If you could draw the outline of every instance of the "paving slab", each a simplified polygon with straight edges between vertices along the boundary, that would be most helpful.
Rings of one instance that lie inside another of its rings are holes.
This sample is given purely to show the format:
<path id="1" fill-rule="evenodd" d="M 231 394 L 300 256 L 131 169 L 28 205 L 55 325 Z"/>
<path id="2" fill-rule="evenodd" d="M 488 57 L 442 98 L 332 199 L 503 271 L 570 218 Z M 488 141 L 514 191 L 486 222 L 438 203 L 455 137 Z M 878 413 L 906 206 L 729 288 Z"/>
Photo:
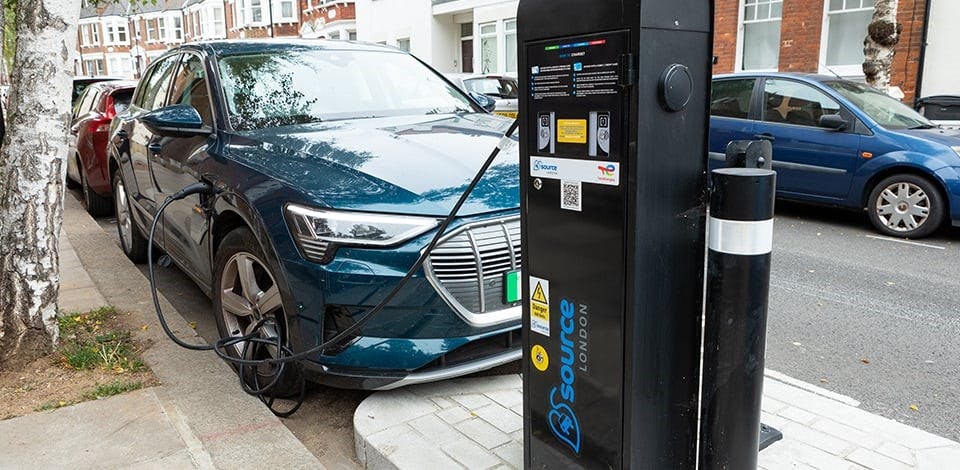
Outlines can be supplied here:
<path id="1" fill-rule="evenodd" d="M 523 468 L 522 433 L 516 425 L 522 422 L 522 382 L 519 374 L 456 380 L 404 389 L 402 402 L 396 400 L 397 391 L 372 394 L 358 407 L 354 417 L 358 459 L 369 469 L 422 469 L 426 458 L 445 463 L 442 468 Z M 785 438 L 760 452 L 758 465 L 760 469 L 871 470 L 902 469 L 943 470 L 960 469 L 960 443 L 861 410 L 857 401 L 769 370 L 765 376 L 762 420 L 783 432 Z M 424 450 L 414 457 L 413 449 Z"/>

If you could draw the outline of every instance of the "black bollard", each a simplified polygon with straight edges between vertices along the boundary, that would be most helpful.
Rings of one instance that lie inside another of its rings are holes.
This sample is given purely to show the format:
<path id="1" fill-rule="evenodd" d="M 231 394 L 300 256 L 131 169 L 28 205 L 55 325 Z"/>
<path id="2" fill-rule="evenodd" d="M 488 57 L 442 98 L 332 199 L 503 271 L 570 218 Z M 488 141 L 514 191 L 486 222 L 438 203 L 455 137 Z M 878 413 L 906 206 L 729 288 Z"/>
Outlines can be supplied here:
<path id="1" fill-rule="evenodd" d="M 700 436 L 700 468 L 705 470 L 724 469 L 753 469 L 757 467 L 759 447 L 761 403 L 764 372 L 765 338 L 769 293 L 776 172 L 762 169 L 728 168 L 712 171 L 713 190 L 711 200 L 708 237 L 709 241 Z"/>

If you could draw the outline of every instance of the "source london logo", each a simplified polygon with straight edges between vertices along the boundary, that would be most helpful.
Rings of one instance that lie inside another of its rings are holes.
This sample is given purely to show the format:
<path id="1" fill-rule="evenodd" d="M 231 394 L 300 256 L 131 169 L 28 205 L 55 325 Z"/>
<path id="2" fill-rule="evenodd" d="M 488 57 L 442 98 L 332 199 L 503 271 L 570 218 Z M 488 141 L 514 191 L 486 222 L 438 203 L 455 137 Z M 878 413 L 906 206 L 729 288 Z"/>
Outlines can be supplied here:
<path id="1" fill-rule="evenodd" d="M 610 164 L 605 166 L 597 166 L 603 176 L 609 178 L 614 178 L 617 169 L 615 165 Z"/>
<path id="2" fill-rule="evenodd" d="M 551 409 L 547 416 L 551 431 L 559 440 L 571 448 L 578 456 L 581 448 L 581 430 L 576 414 L 572 407 L 575 401 L 575 390 L 574 386 L 576 375 L 574 364 L 575 357 L 574 348 L 574 335 L 576 324 L 574 317 L 576 309 L 575 304 L 567 299 L 562 299 L 560 306 L 561 316 L 560 320 L 561 332 L 561 351 L 560 384 L 552 388 L 549 394 L 549 400 Z"/>
<path id="3" fill-rule="evenodd" d="M 534 160 L 534 170 L 537 171 L 552 172 L 556 173 L 559 169 L 557 165 L 544 163 L 543 161 L 539 160 Z"/>

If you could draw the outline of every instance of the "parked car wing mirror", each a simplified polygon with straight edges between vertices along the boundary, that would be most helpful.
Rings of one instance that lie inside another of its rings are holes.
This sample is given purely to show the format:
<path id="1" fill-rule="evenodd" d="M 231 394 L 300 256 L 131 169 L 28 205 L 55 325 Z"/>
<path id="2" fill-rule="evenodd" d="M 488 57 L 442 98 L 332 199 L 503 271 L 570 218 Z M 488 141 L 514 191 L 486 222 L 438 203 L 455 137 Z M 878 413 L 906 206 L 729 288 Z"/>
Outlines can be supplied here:
<path id="1" fill-rule="evenodd" d="M 174 137 L 185 137 L 211 134 L 212 130 L 204 125 L 198 111 L 190 105 L 179 104 L 163 107 L 144 114 L 140 119 L 149 130 L 159 135 Z"/>
<path id="2" fill-rule="evenodd" d="M 470 95 L 477 103 L 479 105 L 487 112 L 493 112 L 496 106 L 496 100 L 490 96 L 475 92 L 469 92 Z"/>
<path id="3" fill-rule="evenodd" d="M 819 122 L 820 127 L 842 131 L 847 129 L 849 123 L 841 116 L 837 114 L 825 114 L 820 117 Z"/>

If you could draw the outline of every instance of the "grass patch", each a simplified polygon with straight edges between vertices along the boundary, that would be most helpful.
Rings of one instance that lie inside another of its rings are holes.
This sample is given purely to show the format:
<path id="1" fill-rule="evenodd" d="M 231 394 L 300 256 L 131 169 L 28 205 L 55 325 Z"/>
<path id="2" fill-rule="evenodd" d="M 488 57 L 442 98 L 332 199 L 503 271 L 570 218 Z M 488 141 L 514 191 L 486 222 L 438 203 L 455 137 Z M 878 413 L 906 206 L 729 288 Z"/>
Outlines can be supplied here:
<path id="1" fill-rule="evenodd" d="M 73 402 L 64 401 L 51 401 L 43 404 L 35 408 L 34 411 L 40 412 L 45 411 L 50 411 L 64 407 L 74 404 Z"/>
<path id="2" fill-rule="evenodd" d="M 84 394 L 85 399 L 91 400 L 108 397 L 141 389 L 143 385 L 142 381 L 130 382 L 119 380 L 106 384 L 97 383 L 94 389 Z"/>
<path id="3" fill-rule="evenodd" d="M 61 333 L 61 345 L 59 350 L 63 363 L 66 367 L 78 370 L 91 370 L 95 369 L 108 370 L 118 373 L 143 371 L 145 367 L 138 355 L 130 332 L 106 330 L 105 323 L 117 313 L 112 307 L 105 307 L 87 313 L 66 315 L 57 318 Z"/>

